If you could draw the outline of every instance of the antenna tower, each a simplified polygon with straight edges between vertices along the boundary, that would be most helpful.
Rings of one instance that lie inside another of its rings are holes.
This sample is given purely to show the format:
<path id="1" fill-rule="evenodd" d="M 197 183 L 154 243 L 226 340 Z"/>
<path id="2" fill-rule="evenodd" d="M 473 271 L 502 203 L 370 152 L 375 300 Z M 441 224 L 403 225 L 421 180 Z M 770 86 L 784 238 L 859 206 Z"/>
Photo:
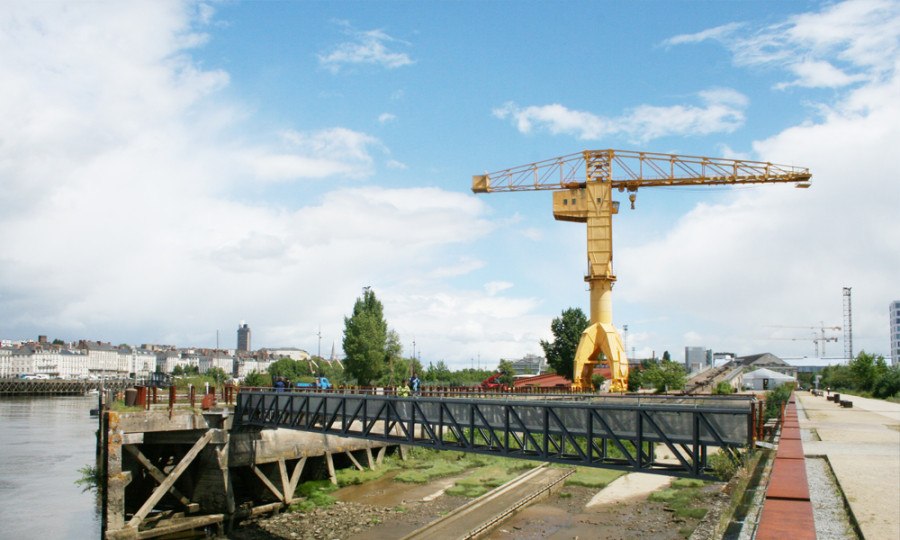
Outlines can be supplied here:
<path id="1" fill-rule="evenodd" d="M 844 342 L 844 356 L 848 363 L 853 359 L 853 345 L 852 340 L 853 336 L 852 327 L 852 316 L 851 287 L 843 287 L 843 310 Z"/>

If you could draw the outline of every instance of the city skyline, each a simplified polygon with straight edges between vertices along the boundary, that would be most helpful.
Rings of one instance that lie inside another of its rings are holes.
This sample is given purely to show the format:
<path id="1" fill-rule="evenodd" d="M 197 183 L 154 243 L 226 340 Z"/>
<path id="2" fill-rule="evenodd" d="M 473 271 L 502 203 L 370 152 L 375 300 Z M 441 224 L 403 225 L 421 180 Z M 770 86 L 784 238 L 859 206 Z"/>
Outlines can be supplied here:
<path id="1" fill-rule="evenodd" d="M 900 5 L 897 1 L 689 3 L 673 11 L 667 2 L 525 3 L 512 10 L 501 2 L 391 3 L 168 2 L 88 3 L 12 2 L 1 5 L 0 108 L 6 121 L 0 134 L 0 338 L 20 339 L 45 334 L 69 341 L 86 336 L 110 342 L 215 344 L 219 330 L 229 336 L 236 320 L 253 321 L 254 342 L 317 351 L 320 338 L 341 348 L 343 322 L 364 287 L 373 287 L 408 356 L 414 340 L 420 357 L 462 368 L 474 360 L 539 354 L 553 318 L 569 307 L 588 308 L 584 227 L 553 221 L 549 193 L 472 194 L 471 176 L 589 149 L 616 148 L 767 161 L 809 167 L 814 177 L 809 191 L 780 186 L 714 189 L 641 189 L 632 212 L 625 193 L 613 195 L 624 204 L 614 223 L 614 323 L 629 326 L 627 351 L 641 357 L 697 346 L 744 355 L 768 352 L 787 358 L 811 355 L 813 332 L 782 327 L 841 326 L 843 287 L 853 287 L 853 350 L 890 355 L 883 305 L 900 296 L 894 270 L 900 266 L 899 183 L 887 161 L 900 141 Z"/>

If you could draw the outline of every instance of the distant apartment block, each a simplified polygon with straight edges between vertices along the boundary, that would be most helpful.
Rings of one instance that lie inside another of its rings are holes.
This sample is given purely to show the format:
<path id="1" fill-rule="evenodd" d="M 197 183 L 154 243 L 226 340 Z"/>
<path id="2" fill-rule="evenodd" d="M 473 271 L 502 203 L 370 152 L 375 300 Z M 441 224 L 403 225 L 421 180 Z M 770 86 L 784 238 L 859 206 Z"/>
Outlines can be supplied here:
<path id="1" fill-rule="evenodd" d="M 695 373 L 713 365 L 713 354 L 711 349 L 707 349 L 703 347 L 685 347 L 685 368 L 688 373 Z"/>
<path id="2" fill-rule="evenodd" d="M 890 307 L 890 316 L 891 356 L 893 365 L 900 365 L 900 300 L 891 302 Z"/>
<path id="3" fill-rule="evenodd" d="M 242 322 L 237 331 L 237 352 L 249 352 L 251 349 L 251 331 L 248 324 Z"/>
<path id="4" fill-rule="evenodd" d="M 512 367 L 517 375 L 538 375 L 546 365 L 546 361 L 544 357 L 531 354 L 527 354 L 521 359 L 512 361 Z"/>

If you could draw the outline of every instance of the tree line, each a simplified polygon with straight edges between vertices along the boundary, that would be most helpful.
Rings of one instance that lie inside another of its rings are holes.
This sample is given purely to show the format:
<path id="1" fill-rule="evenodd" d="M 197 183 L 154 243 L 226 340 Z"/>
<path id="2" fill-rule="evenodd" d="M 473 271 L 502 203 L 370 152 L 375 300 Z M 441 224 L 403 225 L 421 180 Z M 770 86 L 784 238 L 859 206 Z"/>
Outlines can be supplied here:
<path id="1" fill-rule="evenodd" d="M 883 356 L 876 356 L 862 351 L 846 365 L 840 365 L 828 366 L 820 372 L 821 378 L 819 388 L 829 388 L 833 391 L 843 391 L 883 399 L 900 397 L 900 365 L 888 366 Z M 805 383 L 812 386 L 812 374 L 806 376 Z"/>

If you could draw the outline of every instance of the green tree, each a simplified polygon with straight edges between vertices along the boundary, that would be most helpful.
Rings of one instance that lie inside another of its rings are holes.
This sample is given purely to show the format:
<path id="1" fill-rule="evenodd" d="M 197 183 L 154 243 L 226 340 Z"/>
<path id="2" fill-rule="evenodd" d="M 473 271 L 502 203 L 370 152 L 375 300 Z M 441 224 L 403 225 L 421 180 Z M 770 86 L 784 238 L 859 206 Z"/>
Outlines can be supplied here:
<path id="1" fill-rule="evenodd" d="M 652 386 L 658 393 L 683 389 L 686 383 L 686 375 L 684 367 L 679 363 L 668 361 L 663 361 L 658 364 L 653 364 L 641 373 L 641 382 L 646 385 Z"/>
<path id="2" fill-rule="evenodd" d="M 228 377 L 226 373 L 223 368 L 217 367 L 212 367 L 207 371 L 206 375 L 214 380 L 216 384 L 220 384 L 224 382 Z"/>
<path id="3" fill-rule="evenodd" d="M 243 382 L 243 386 L 256 387 L 272 387 L 272 378 L 267 374 L 260 373 L 256 371 L 247 374 Z"/>
<path id="4" fill-rule="evenodd" d="M 346 357 L 344 363 L 348 375 L 354 377 L 360 385 L 366 386 L 379 379 L 387 369 L 387 362 L 390 357 L 388 349 L 388 327 L 383 315 L 383 306 L 370 288 L 365 287 L 362 298 L 357 298 L 351 316 L 344 319 L 345 324 L 343 347 Z"/>
<path id="5" fill-rule="evenodd" d="M 872 392 L 882 379 L 888 376 L 890 371 L 883 357 L 865 353 L 865 351 L 861 351 L 857 357 L 849 363 L 849 367 L 854 379 L 855 389 L 867 392 Z"/>
<path id="6" fill-rule="evenodd" d="M 309 377 L 313 375 L 312 370 L 308 362 L 303 362 L 287 358 L 283 358 L 272 363 L 268 368 L 268 372 L 274 381 L 276 377 L 282 377 L 295 382 L 304 377 Z"/>
<path id="7" fill-rule="evenodd" d="M 664 351 L 662 358 L 663 361 L 671 361 L 671 357 L 669 351 L 665 350 L 667 351 Z"/>
<path id="8" fill-rule="evenodd" d="M 423 379 L 431 383 L 438 383 L 449 384 L 451 377 L 451 372 L 446 363 L 442 359 L 435 364 L 429 363 L 428 367 L 424 372 Z"/>
<path id="9" fill-rule="evenodd" d="M 512 388 L 515 380 L 515 372 L 512 361 L 506 360 L 501 360 L 497 369 L 501 375 L 498 379 L 498 381 L 501 385 L 505 385 Z"/>
<path id="10" fill-rule="evenodd" d="M 554 370 L 558 374 L 563 376 L 573 381 L 575 355 L 582 333 L 590 324 L 588 318 L 580 308 L 570 308 L 563 311 L 560 317 L 554 318 L 551 324 L 551 330 L 555 338 L 552 343 L 542 340 L 540 344 L 544 351 L 547 362 Z"/>
<path id="11" fill-rule="evenodd" d="M 888 368 L 881 378 L 874 383 L 872 392 L 874 397 L 884 399 L 894 397 L 900 394 L 900 365 L 894 365 Z"/>

